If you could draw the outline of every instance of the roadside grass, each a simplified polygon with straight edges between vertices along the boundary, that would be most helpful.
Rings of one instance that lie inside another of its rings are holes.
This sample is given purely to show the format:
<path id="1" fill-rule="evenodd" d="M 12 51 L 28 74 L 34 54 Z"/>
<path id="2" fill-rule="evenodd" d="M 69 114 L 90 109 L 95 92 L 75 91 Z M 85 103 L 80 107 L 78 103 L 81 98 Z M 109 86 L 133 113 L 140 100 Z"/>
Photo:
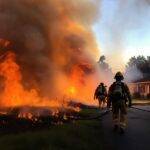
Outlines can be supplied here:
<path id="1" fill-rule="evenodd" d="M 79 116 L 80 115 L 84 117 L 85 115 L 85 117 L 90 116 L 94 116 L 99 114 L 100 112 L 101 111 L 97 108 L 92 108 L 94 109 L 90 108 L 92 109 L 83 109 L 79 112 Z"/>
<path id="2" fill-rule="evenodd" d="M 71 123 L 53 126 L 49 127 L 51 128 L 39 131 L 33 131 L 35 132 L 29 131 L 24 133 L 1 135 L 0 140 L 0 150 L 99 150 L 103 149 L 103 144 L 101 122 L 100 120 L 84 120 L 79 121 L 76 121 Z M 94 114 L 98 113 L 98 110 L 94 109 L 85 109 L 80 112 L 84 115 L 87 115 Z"/>
<path id="3" fill-rule="evenodd" d="M 150 105 L 150 99 L 133 99 L 132 101 L 133 105 Z"/>

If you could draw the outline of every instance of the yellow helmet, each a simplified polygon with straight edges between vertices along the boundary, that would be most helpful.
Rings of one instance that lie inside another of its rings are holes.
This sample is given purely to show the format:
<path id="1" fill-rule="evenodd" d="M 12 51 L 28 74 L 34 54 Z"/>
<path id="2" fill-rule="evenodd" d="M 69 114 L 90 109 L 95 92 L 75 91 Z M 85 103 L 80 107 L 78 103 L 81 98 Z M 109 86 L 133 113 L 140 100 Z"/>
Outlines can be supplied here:
<path id="1" fill-rule="evenodd" d="M 118 79 L 123 80 L 124 78 L 122 73 L 121 72 L 117 72 L 114 78 L 117 80 Z"/>

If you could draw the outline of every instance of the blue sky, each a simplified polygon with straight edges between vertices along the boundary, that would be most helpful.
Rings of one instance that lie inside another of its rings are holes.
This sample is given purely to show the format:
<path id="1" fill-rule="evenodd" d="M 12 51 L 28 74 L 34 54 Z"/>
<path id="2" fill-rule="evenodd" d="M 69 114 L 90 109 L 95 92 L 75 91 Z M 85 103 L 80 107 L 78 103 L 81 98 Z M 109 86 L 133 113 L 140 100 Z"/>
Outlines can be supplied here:
<path id="1" fill-rule="evenodd" d="M 107 60 L 111 65 L 113 70 L 123 69 L 126 63 L 129 59 L 130 57 L 139 55 L 150 56 L 150 7 L 147 3 L 143 3 L 144 0 L 140 1 L 141 0 L 128 0 L 124 3 L 121 3 L 124 1 L 120 0 L 103 0 L 100 7 L 100 14 L 98 20 L 93 27 L 94 32 L 97 40 L 98 45 L 100 49 L 100 54 L 104 54 L 109 59 Z"/>

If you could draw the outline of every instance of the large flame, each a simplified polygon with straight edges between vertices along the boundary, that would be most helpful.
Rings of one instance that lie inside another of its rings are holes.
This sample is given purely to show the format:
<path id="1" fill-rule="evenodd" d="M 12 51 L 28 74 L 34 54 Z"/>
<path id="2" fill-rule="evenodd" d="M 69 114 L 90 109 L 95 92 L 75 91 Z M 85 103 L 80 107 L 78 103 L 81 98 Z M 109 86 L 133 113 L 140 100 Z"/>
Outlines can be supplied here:
<path id="1" fill-rule="evenodd" d="M 97 70 L 95 66 L 96 62 L 96 57 L 98 57 L 98 51 L 94 36 L 93 37 L 91 27 L 96 17 L 97 11 L 96 3 L 89 0 L 85 1 L 64 0 L 60 1 L 56 0 L 48 1 L 50 0 L 39 0 L 35 1 L 25 0 L 20 1 L 14 0 L 12 5 L 11 0 L 8 0 L 3 3 L 0 3 L 0 8 L 4 8 L 5 11 L 1 12 L 3 17 L 0 16 L 1 27 L 0 30 L 0 36 L 10 40 L 7 42 L 1 38 L 0 45 L 4 46 L 0 50 L 0 61 L 0 77 L 1 81 L 0 96 L 0 100 L 1 106 L 8 106 L 6 107 L 15 106 L 39 106 L 62 107 L 62 105 L 68 107 L 67 102 L 71 100 L 77 101 L 89 104 L 96 104 L 92 97 L 96 86 L 99 81 Z M 8 46 L 11 42 L 11 52 Z M 10 24 L 10 18 L 12 19 Z"/>
<path id="2" fill-rule="evenodd" d="M 41 97 L 36 89 L 32 89 L 28 90 L 23 87 L 22 82 L 22 77 L 19 66 L 16 62 L 16 55 L 11 51 L 7 51 L 7 53 L 5 53 L 4 57 L 1 61 L 0 66 L 0 75 L 2 79 L 3 88 L 1 92 L 0 99 L 1 107 L 7 107 L 28 106 L 36 106 L 61 107 L 65 105 L 67 107 L 68 100 L 74 100 L 86 103 L 92 103 L 93 99 L 91 97 L 91 101 L 89 101 L 89 97 L 93 92 L 91 89 L 92 85 L 89 81 L 86 83 L 87 81 L 87 77 L 86 79 L 87 74 L 92 74 L 93 70 L 92 66 L 88 64 L 77 65 L 73 67 L 68 77 L 68 81 L 66 85 L 66 88 L 62 90 L 64 95 L 66 96 L 65 100 L 64 101 L 63 97 L 58 100 L 59 99 L 50 99 L 47 97 Z M 6 42 L 3 42 L 5 47 Z M 63 86 L 65 85 L 59 85 L 61 86 L 59 87 Z"/>
<path id="3" fill-rule="evenodd" d="M 55 100 L 50 100 L 47 98 L 43 98 L 39 96 L 38 92 L 34 89 L 29 90 L 25 90 L 21 82 L 22 78 L 22 74 L 21 76 L 19 65 L 16 62 L 16 57 L 14 53 L 10 51 L 11 52 L 7 52 L 7 54 L 4 59 L 4 61 L 0 63 L 0 76 L 3 77 L 4 86 L 3 90 L 1 94 L 1 107 L 3 106 L 7 107 L 26 106 L 45 106 L 54 107 L 58 107 L 62 106 L 62 102 L 60 99 L 59 101 Z M 64 104 L 64 101 L 63 102 Z"/>

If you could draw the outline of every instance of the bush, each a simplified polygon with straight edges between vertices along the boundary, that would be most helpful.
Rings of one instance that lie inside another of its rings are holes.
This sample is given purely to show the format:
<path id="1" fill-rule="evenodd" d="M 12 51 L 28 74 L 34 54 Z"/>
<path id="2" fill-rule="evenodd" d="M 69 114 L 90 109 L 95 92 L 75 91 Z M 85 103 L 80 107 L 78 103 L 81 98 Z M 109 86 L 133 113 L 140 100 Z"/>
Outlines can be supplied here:
<path id="1" fill-rule="evenodd" d="M 147 99 L 150 99 L 150 93 L 147 94 Z"/>
<path id="2" fill-rule="evenodd" d="M 132 97 L 135 99 L 141 98 L 141 94 L 138 92 L 134 92 L 136 93 L 133 93 Z"/>

